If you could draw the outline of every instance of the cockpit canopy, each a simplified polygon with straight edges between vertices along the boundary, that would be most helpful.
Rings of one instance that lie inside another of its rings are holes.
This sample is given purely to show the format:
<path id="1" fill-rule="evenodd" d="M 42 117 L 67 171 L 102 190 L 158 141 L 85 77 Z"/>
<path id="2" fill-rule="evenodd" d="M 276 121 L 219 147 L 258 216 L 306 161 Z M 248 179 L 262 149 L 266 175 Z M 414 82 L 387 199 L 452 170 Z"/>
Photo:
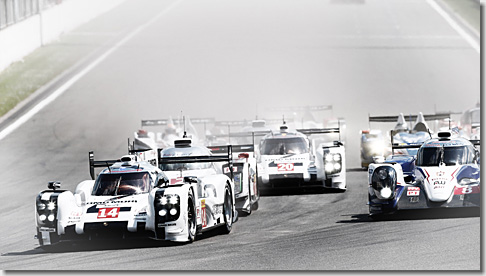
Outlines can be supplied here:
<path id="1" fill-rule="evenodd" d="M 148 172 L 139 172 L 135 173 L 125 173 L 113 174 L 109 173 L 105 174 L 100 174 L 97 179 L 95 183 L 92 195 L 99 196 L 107 196 L 128 195 L 132 195 L 144 193 L 149 192 L 152 184 L 151 179 Z"/>
<path id="2" fill-rule="evenodd" d="M 443 163 L 447 166 L 453 166 L 474 163 L 476 153 L 473 146 L 462 145 L 460 146 L 455 146 L 447 147 L 443 146 L 435 147 L 422 147 L 418 150 L 417 157 L 417 166 L 439 166 L 440 163 Z"/>
<path id="3" fill-rule="evenodd" d="M 265 139 L 262 143 L 262 149 L 261 154 L 266 155 L 276 155 L 295 154 L 299 154 L 308 153 L 308 148 L 307 143 L 305 139 L 301 137 L 293 137 L 291 138 L 273 138 Z"/>

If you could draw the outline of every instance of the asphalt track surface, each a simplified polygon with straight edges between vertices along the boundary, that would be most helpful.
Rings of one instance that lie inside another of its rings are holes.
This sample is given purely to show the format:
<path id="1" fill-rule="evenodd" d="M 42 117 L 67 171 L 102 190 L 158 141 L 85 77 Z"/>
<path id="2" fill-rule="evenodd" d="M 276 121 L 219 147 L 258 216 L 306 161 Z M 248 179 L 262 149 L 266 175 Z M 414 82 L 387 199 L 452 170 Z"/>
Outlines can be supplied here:
<path id="1" fill-rule="evenodd" d="M 0 264 L 2 270 L 362 270 L 480 270 L 481 227 L 479 215 L 452 211 L 447 213 L 427 212 L 405 213 L 390 221 L 372 221 L 367 216 L 367 174 L 359 169 L 359 130 L 368 128 L 367 113 L 379 115 L 442 111 L 464 111 L 479 101 L 480 81 L 480 54 L 426 1 L 353 0 L 307 1 L 128 1 L 114 10 L 75 31 L 89 42 L 91 37 L 98 37 L 99 48 L 80 65 L 52 86 L 58 87 L 104 55 L 100 60 L 61 95 L 0 141 L 1 193 L 2 234 Z M 39 249 L 35 239 L 34 208 L 35 196 L 52 180 L 59 180 L 66 189 L 73 190 L 80 181 L 89 178 L 88 151 L 92 149 L 101 160 L 125 155 L 127 139 L 139 128 L 141 119 L 163 118 L 183 112 L 193 117 L 216 116 L 221 119 L 253 118 L 258 103 L 272 103 L 277 106 L 321 104 L 333 104 L 333 115 L 345 117 L 347 124 L 348 189 L 344 194 L 314 191 L 274 193 L 261 198 L 259 209 L 249 216 L 240 218 L 229 235 L 205 234 L 192 244 L 176 245 L 151 241 L 122 241 L 76 245 L 51 253 Z"/>

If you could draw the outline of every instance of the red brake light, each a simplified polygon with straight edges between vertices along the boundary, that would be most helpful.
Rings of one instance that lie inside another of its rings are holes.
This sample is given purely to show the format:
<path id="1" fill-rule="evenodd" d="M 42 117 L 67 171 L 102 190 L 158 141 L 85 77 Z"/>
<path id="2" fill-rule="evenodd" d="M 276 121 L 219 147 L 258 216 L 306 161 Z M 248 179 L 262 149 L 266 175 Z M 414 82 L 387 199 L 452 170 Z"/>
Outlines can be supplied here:
<path id="1" fill-rule="evenodd" d="M 249 154 L 247 153 L 240 153 L 238 156 L 238 158 L 249 158 Z"/>

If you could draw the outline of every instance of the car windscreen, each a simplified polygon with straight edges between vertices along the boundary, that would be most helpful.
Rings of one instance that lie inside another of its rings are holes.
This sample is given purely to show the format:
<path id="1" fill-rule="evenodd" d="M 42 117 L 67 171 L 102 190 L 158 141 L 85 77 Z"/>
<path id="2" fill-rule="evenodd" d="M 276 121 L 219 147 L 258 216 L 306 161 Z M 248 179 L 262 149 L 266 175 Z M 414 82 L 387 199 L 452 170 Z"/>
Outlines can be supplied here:
<path id="1" fill-rule="evenodd" d="M 419 150 L 417 154 L 417 166 L 438 166 L 442 162 L 449 166 L 460 165 L 464 164 L 473 163 L 474 157 L 472 150 L 465 146 L 458 146 L 454 147 L 424 147 Z"/>
<path id="2" fill-rule="evenodd" d="M 294 138 L 277 138 L 267 139 L 263 141 L 262 146 L 262 153 L 260 154 L 267 155 L 273 155 L 296 154 L 308 153 L 307 145 L 306 141 L 302 138 L 296 137 Z"/>
<path id="3" fill-rule="evenodd" d="M 109 174 L 100 174 L 97 179 L 93 191 L 93 195 L 100 196 L 130 195 L 144 193 L 150 191 L 150 184 L 151 180 L 149 174 L 146 172 L 141 172 L 139 173 L 131 173 Z"/>
<path id="4" fill-rule="evenodd" d="M 198 170 L 207 169 L 211 168 L 211 163 L 209 162 L 202 162 L 198 163 L 183 163 L 165 164 L 161 164 L 160 167 L 163 171 L 173 171 Z"/>

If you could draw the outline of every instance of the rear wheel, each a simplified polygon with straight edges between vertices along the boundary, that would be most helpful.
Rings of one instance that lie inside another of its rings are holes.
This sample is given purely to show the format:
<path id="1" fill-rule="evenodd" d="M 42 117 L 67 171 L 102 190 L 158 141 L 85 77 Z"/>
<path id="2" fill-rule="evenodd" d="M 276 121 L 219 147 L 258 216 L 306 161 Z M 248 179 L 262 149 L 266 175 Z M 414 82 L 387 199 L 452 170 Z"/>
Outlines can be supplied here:
<path id="1" fill-rule="evenodd" d="M 223 207 L 224 224 L 221 228 L 221 232 L 224 234 L 228 234 L 230 233 L 232 229 L 233 217 L 233 200 L 229 189 L 226 185 L 225 192 L 225 197 Z"/>
<path id="2" fill-rule="evenodd" d="M 188 235 L 188 242 L 190 243 L 194 241 L 195 240 L 196 232 L 196 226 L 197 226 L 195 210 L 194 199 L 192 193 L 189 193 L 188 198 L 187 215 Z"/>

